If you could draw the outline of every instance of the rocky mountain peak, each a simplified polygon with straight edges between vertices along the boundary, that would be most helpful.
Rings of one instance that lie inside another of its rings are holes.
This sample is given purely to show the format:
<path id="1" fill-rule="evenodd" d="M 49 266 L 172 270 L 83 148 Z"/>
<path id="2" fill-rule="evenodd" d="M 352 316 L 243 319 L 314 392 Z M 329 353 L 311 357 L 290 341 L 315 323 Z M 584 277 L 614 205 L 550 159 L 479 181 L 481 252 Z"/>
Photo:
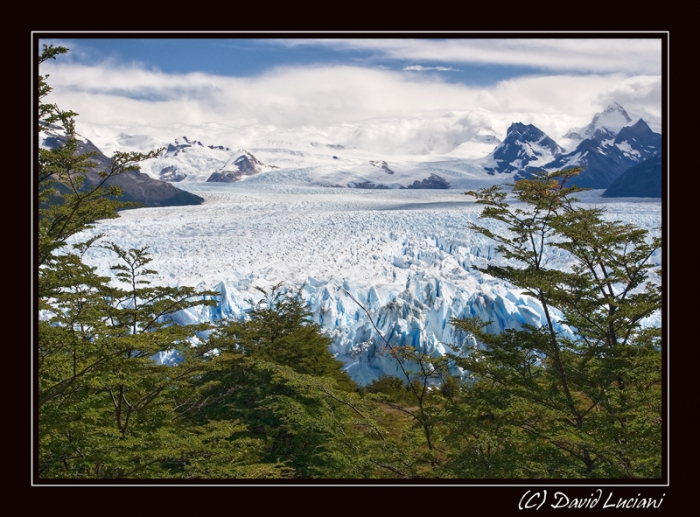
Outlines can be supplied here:
<path id="1" fill-rule="evenodd" d="M 604 111 L 595 114 L 590 123 L 582 128 L 572 129 L 566 133 L 565 138 L 576 140 L 583 140 L 587 138 L 592 138 L 596 131 L 600 129 L 605 129 L 615 134 L 624 127 L 629 125 L 632 121 L 631 117 L 621 105 L 616 102 L 614 102 L 606 107 Z"/>
<path id="2" fill-rule="evenodd" d="M 259 160 L 249 151 L 242 149 L 239 155 L 231 159 L 220 169 L 209 176 L 206 182 L 222 182 L 229 183 L 237 181 L 243 178 L 263 172 L 263 168 L 278 168 L 274 166 L 267 166 Z"/>
<path id="3" fill-rule="evenodd" d="M 561 155 L 564 151 L 557 143 L 538 128 L 532 124 L 524 124 L 520 122 L 514 122 L 508 129 L 506 138 L 494 150 L 486 159 L 486 170 L 491 174 L 498 173 L 510 173 L 522 170 L 529 166 L 538 166 L 546 163 Z"/>

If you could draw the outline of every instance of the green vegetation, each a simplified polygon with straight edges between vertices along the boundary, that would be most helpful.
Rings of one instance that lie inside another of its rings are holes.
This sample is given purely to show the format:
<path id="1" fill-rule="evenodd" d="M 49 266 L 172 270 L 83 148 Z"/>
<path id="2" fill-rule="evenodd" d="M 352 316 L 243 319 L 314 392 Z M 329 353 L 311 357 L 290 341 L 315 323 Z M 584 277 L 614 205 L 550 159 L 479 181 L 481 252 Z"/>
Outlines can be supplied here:
<path id="1" fill-rule="evenodd" d="M 38 254 L 38 308 L 40 312 L 37 347 L 38 389 L 36 396 L 39 412 L 38 433 L 39 479 L 51 478 L 236 477 L 276 477 L 285 471 L 283 466 L 257 463 L 262 444 L 246 438 L 232 439 L 243 427 L 237 422 L 208 422 L 200 426 L 184 426 L 178 409 L 198 395 L 192 382 L 207 369 L 206 348 L 193 348 L 189 341 L 209 325 L 170 325 L 168 317 L 179 310 L 208 302 L 201 299 L 218 293 L 198 292 L 191 288 L 153 287 L 147 278 L 154 272 L 145 268 L 150 261 L 145 249 L 123 250 L 113 243 L 102 245 L 116 254 L 115 285 L 81 261 L 86 249 L 99 243 L 99 237 L 67 246 L 66 241 L 98 219 L 117 216 L 116 210 L 124 205 L 110 198 L 120 191 L 100 187 L 82 191 L 83 175 L 91 166 L 88 156 L 75 154 L 77 145 L 72 112 L 60 111 L 55 105 L 40 104 L 39 127 L 60 122 L 68 137 L 65 146 L 39 152 L 38 184 L 40 200 Z M 155 154 L 115 153 L 110 170 L 102 174 L 103 179 L 136 167 L 137 163 Z M 178 352 L 181 362 L 175 367 L 156 364 L 151 358 L 156 354 Z M 44 47 L 40 62 L 67 51 L 63 47 Z M 44 77 L 39 78 L 40 102 L 51 91 Z"/>
<path id="2" fill-rule="evenodd" d="M 496 187 L 470 193 L 485 207 L 482 216 L 504 221 L 507 231 L 498 236 L 476 225 L 472 228 L 494 239 L 504 257 L 516 260 L 520 266 L 488 267 L 484 271 L 521 287 L 541 304 L 545 317 L 544 326 L 494 335 L 482 332 L 483 321 L 455 320 L 455 326 L 474 335 L 484 348 L 455 361 L 470 373 L 465 393 L 478 409 L 457 412 L 465 420 L 480 418 L 488 423 L 477 441 L 471 441 L 471 448 L 498 477 L 508 477 L 519 472 L 528 477 L 567 477 L 653 478 L 661 476 L 661 333 L 659 328 L 642 328 L 640 321 L 661 309 L 661 286 L 648 281 L 653 268 L 650 259 L 662 243 L 637 227 L 604 220 L 602 209 L 577 206 L 573 194 L 581 189 L 565 187 L 567 179 L 580 171 L 575 169 L 517 182 L 513 192 L 524 208 L 513 208 L 506 203 L 506 194 Z M 493 462 L 478 443 L 487 436 L 492 445 L 516 441 L 519 459 L 516 469 L 503 460 L 499 446 Z M 549 247 L 570 253 L 575 265 L 569 272 L 548 268 L 543 256 Z M 555 322 L 554 313 L 560 313 L 559 323 Z"/>
<path id="3" fill-rule="evenodd" d="M 75 113 L 60 111 L 55 105 L 40 104 L 39 125 L 58 124 L 67 132 L 67 144 L 52 150 L 39 149 L 38 336 L 37 347 L 38 479 L 237 478 L 656 478 L 661 477 L 661 329 L 641 327 L 641 321 L 661 308 L 661 293 L 650 260 L 662 242 L 635 227 L 605 220 L 602 209 L 580 207 L 565 182 L 578 170 L 543 175 L 514 185 L 514 207 L 500 186 L 469 193 L 484 207 L 482 217 L 500 220 L 506 229 L 498 234 L 478 225 L 471 228 L 493 239 L 512 266 L 489 266 L 483 271 L 522 288 L 542 306 L 545 324 L 491 335 L 483 330 L 487 322 L 461 318 L 450 323 L 479 342 L 478 349 L 436 359 L 385 341 L 383 351 L 397 361 L 402 378 L 385 377 L 359 389 L 327 350 L 331 341 L 314 322 L 299 293 L 275 286 L 239 321 L 192 325 L 173 324 L 173 313 L 197 305 L 215 305 L 218 293 L 152 285 L 147 249 L 124 249 L 100 236 L 68 244 L 69 240 L 101 218 L 116 217 L 118 189 L 81 189 L 83 175 L 91 167 L 88 156 L 76 154 Z M 90 246 L 101 246 L 114 254 L 113 279 L 101 276 L 81 258 Z M 155 154 L 117 153 L 105 178 L 133 168 Z M 575 264 L 569 272 L 546 267 L 545 254 L 552 247 L 571 255 Z M 157 364 L 152 358 L 159 354 L 177 355 L 176 366 Z M 62 47 L 45 47 L 40 62 L 66 52 Z M 50 90 L 45 77 L 39 77 L 40 103 Z M 466 372 L 462 377 L 451 376 L 456 365 Z"/>

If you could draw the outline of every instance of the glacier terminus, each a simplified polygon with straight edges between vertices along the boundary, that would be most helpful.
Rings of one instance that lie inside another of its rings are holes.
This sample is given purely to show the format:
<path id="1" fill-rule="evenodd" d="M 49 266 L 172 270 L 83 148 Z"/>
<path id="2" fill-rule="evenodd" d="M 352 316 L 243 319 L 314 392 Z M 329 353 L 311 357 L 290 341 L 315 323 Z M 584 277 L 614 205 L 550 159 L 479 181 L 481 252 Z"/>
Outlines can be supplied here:
<path id="1" fill-rule="evenodd" d="M 122 248 L 148 246 L 157 275 L 152 281 L 161 285 L 187 285 L 219 291 L 218 307 L 201 307 L 176 314 L 178 324 L 242 317 L 263 294 L 255 287 L 267 290 L 278 284 L 301 292 L 316 320 L 333 340 L 330 350 L 359 384 L 366 384 L 384 374 L 399 375 L 395 361 L 383 352 L 382 341 L 363 308 L 368 310 L 376 327 L 391 344 L 412 346 L 435 357 L 474 346 L 470 339 L 450 326 L 450 319 L 478 316 L 495 332 L 528 324 L 538 326 L 544 317 L 538 303 L 515 287 L 474 269 L 503 260 L 491 240 L 468 229 L 470 223 L 490 224 L 497 233 L 498 223 L 479 219 L 482 208 L 463 192 L 526 177 L 532 165 L 586 164 L 586 155 L 600 168 L 608 155 L 620 172 L 659 153 L 661 136 L 629 117 L 618 104 L 595 117 L 589 126 L 569 131 L 568 147 L 561 146 L 533 126 L 514 125 L 502 139 L 489 128 L 482 128 L 469 140 L 437 152 L 423 154 L 379 153 L 340 143 L 311 141 L 302 135 L 294 142 L 268 138 L 242 149 L 226 143 L 182 136 L 169 142 L 164 154 L 143 164 L 142 172 L 204 199 L 201 205 L 149 207 L 123 211 L 120 218 L 98 222 L 92 233 L 105 233 Z M 602 196 L 609 185 L 599 184 L 578 196 L 582 203 L 605 207 L 607 217 L 659 233 L 662 215 L 660 198 Z M 108 276 L 114 256 L 98 246 L 89 249 L 86 260 Z M 570 262 L 565 252 L 550 249 L 547 266 L 566 269 Z M 661 316 L 656 315 L 644 324 L 660 326 Z M 153 138 L 132 136 L 131 141 L 153 143 Z M 162 356 L 163 362 L 175 362 L 176 357 Z M 652 259 L 660 266 L 661 250 Z"/>

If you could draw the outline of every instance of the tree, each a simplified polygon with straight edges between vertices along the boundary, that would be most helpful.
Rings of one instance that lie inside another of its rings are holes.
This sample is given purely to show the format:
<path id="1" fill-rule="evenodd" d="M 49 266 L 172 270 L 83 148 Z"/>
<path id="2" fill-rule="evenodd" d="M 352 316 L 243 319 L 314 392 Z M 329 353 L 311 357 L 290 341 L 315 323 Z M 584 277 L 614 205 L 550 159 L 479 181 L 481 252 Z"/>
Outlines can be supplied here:
<path id="1" fill-rule="evenodd" d="M 344 292 L 364 311 L 384 345 L 380 352 L 386 354 L 396 361 L 403 377 L 382 377 L 363 389 L 364 393 L 373 394 L 372 398 L 378 401 L 386 407 L 384 420 L 397 421 L 393 412 L 400 412 L 405 421 L 403 426 L 399 425 L 398 442 L 392 447 L 384 447 L 381 465 L 404 478 L 421 477 L 435 477 L 437 473 L 436 469 L 444 460 L 446 453 L 441 443 L 444 417 L 448 406 L 454 402 L 452 397 L 456 381 L 450 375 L 450 365 L 447 357 L 436 358 L 420 352 L 411 346 L 392 345 L 378 329 L 369 311 L 349 293 Z"/>
<path id="2" fill-rule="evenodd" d="M 452 442 L 468 452 L 454 457 L 452 469 L 464 469 L 468 463 L 487 465 L 481 475 L 544 477 L 633 477 L 652 478 L 661 476 L 661 329 L 643 327 L 640 322 L 661 309 L 660 284 L 653 280 L 653 256 L 662 244 L 659 238 L 651 238 L 646 230 L 605 219 L 602 208 L 583 208 L 572 195 L 583 189 L 566 186 L 566 181 L 581 169 L 539 175 L 514 184 L 515 207 L 511 206 L 501 186 L 467 192 L 485 206 L 481 216 L 503 222 L 506 230 L 498 233 L 484 226 L 472 225 L 472 229 L 494 239 L 503 258 L 511 262 L 507 265 L 491 265 L 481 271 L 509 281 L 540 302 L 544 317 L 541 327 L 526 326 L 495 335 L 483 332 L 484 322 L 471 319 L 453 320 L 455 327 L 475 336 L 482 348 L 454 361 L 470 373 L 460 396 L 463 403 L 453 408 Z M 548 267 L 547 254 L 553 250 L 569 254 L 574 264 L 566 271 Z M 521 457 L 517 469 L 503 453 L 514 451 Z"/>
<path id="3" fill-rule="evenodd" d="M 219 294 L 186 287 L 171 288 L 150 285 L 147 248 L 126 250 L 113 243 L 104 244 L 118 259 L 112 280 L 99 274 L 82 260 L 86 250 L 100 241 L 102 234 L 81 242 L 78 235 L 99 219 L 118 216 L 116 210 L 127 205 L 112 198 L 119 195 L 118 188 L 103 188 L 106 179 L 136 168 L 138 163 L 159 153 L 114 153 L 109 170 L 101 172 L 103 183 L 93 188 L 84 188 L 85 173 L 92 167 L 88 155 L 78 154 L 73 111 L 61 111 L 56 105 L 41 103 L 51 89 L 42 75 L 39 79 L 39 129 L 65 132 L 65 145 L 39 150 L 38 185 L 39 214 L 37 255 L 39 323 L 35 358 L 38 371 L 35 401 L 39 412 L 37 445 L 39 478 L 237 477 L 281 477 L 288 469 L 274 462 L 261 463 L 258 456 L 264 442 L 239 436 L 246 428 L 237 422 L 204 422 L 197 426 L 188 425 L 177 411 L 198 395 L 192 379 L 202 375 L 210 364 L 203 358 L 209 349 L 192 347 L 192 343 L 209 325 L 175 325 L 169 318 L 176 312 L 196 305 L 217 303 L 210 297 Z M 44 46 L 39 63 L 68 51 L 62 47 Z M 153 357 L 159 354 L 178 355 L 177 367 L 157 363 Z"/>
<path id="4" fill-rule="evenodd" d="M 260 289 L 264 296 L 249 312 L 246 320 L 228 322 L 218 328 L 210 338 L 207 346 L 217 353 L 211 357 L 212 367 L 200 380 L 202 397 L 184 413 L 195 423 L 224 420 L 243 422 L 247 427 L 250 437 L 267 440 L 267 447 L 262 456 L 268 461 L 279 461 L 291 468 L 296 477 L 367 477 L 374 467 L 368 458 L 357 458 L 362 443 L 374 441 L 383 433 L 374 420 L 376 409 L 370 401 L 363 401 L 356 392 L 356 384 L 341 369 L 342 363 L 334 359 L 328 350 L 331 340 L 323 334 L 319 325 L 314 322 L 299 292 L 285 291 L 278 284 L 269 292 Z"/>
<path id="5" fill-rule="evenodd" d="M 314 322 L 306 304 L 301 297 L 301 290 L 291 292 L 282 288 L 281 284 L 277 284 L 268 292 L 260 288 L 257 289 L 265 296 L 249 310 L 247 321 L 232 321 L 218 329 L 216 341 L 229 349 L 241 351 L 249 356 L 290 367 L 299 373 L 333 378 L 340 386 L 348 390 L 354 390 L 358 387 L 342 369 L 343 364 L 334 358 L 328 350 L 333 341 L 322 332 L 320 325 Z"/>
<path id="6" fill-rule="evenodd" d="M 182 326 L 171 323 L 167 317 L 182 309 L 215 301 L 203 301 L 201 296 L 217 294 L 192 289 L 151 286 L 148 278 L 154 271 L 145 269 L 150 261 L 145 249 L 124 250 L 115 244 L 107 244 L 122 262 L 113 267 L 121 287 L 96 276 L 86 278 L 89 284 L 76 277 L 71 289 L 54 293 L 50 300 L 44 300 L 45 314 L 39 325 L 39 473 L 41 477 L 97 478 L 226 476 L 231 477 L 278 477 L 286 470 L 273 462 L 262 464 L 258 459 L 263 443 L 249 438 L 236 438 L 246 429 L 238 422 L 205 422 L 196 426 L 189 425 L 179 416 L 178 409 L 192 403 L 198 396 L 193 380 L 207 371 L 209 364 L 203 357 L 209 350 L 206 346 L 193 347 L 191 341 L 200 332 L 210 328 L 208 324 Z M 153 357 L 164 353 L 178 356 L 177 366 L 156 363 Z M 57 269 L 56 274 L 70 273 L 65 269 Z"/>
<path id="7" fill-rule="evenodd" d="M 117 209 L 136 205 L 115 200 L 122 192 L 117 186 L 105 187 L 107 180 L 128 170 L 138 170 L 138 163 L 157 156 L 163 149 L 154 150 L 148 153 L 116 152 L 111 159 L 110 170 L 99 172 L 102 182 L 93 187 L 85 188 L 85 173 L 96 165 L 89 159 L 94 154 L 77 152 L 78 140 L 76 135 L 74 118 L 78 113 L 60 110 L 57 105 L 43 102 L 45 98 L 52 90 L 47 81 L 48 75 L 38 77 L 39 102 L 38 117 L 39 131 L 54 130 L 64 134 L 65 144 L 48 149 L 40 148 L 37 173 L 38 181 L 38 198 L 40 209 L 38 223 L 38 265 L 42 266 L 49 261 L 60 260 L 56 252 L 65 245 L 67 238 L 90 227 L 93 222 L 100 219 L 117 217 Z M 45 46 L 38 59 L 39 64 L 69 51 L 65 47 Z"/>

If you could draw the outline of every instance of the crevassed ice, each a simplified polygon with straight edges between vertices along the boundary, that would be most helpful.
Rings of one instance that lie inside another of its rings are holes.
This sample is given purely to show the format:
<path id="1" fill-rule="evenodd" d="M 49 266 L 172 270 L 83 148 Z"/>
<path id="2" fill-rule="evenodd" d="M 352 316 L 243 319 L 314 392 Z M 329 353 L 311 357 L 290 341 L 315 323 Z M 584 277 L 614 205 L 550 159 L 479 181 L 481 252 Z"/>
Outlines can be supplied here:
<path id="1" fill-rule="evenodd" d="M 475 267 L 503 260 L 492 241 L 468 229 L 468 223 L 486 225 L 496 232 L 504 230 L 502 223 L 478 219 L 482 208 L 458 190 L 355 190 L 246 182 L 230 184 L 190 184 L 186 188 L 205 198 L 204 205 L 128 210 L 120 218 L 100 222 L 93 232 L 103 232 L 122 247 L 150 246 L 151 268 L 159 272 L 152 282 L 162 285 L 190 285 L 219 291 L 218 307 L 195 307 L 172 317 L 178 324 L 242 317 L 262 295 L 255 287 L 268 289 L 280 282 L 291 289 L 302 288 L 301 294 L 308 302 L 314 318 L 333 339 L 331 350 L 357 382 L 365 385 L 382 374 L 400 375 L 397 363 L 386 354 L 384 343 L 358 302 L 368 310 L 378 330 L 393 345 L 409 345 L 435 357 L 473 347 L 472 341 L 449 325 L 452 318 L 475 316 L 490 322 L 490 331 L 540 324 L 544 317 L 538 303 L 513 286 L 476 271 Z M 585 203 L 606 204 L 610 217 L 655 231 L 660 225 L 660 202 L 627 198 L 623 204 L 600 197 L 599 191 L 579 195 Z M 108 276 L 115 257 L 97 246 L 88 252 L 87 260 Z M 569 268 L 569 256 L 560 250 L 552 250 L 546 255 L 549 267 Z M 660 325 L 660 315 L 648 319 L 647 325 Z M 173 363 L 174 358 L 165 354 L 159 360 Z M 652 259 L 660 264 L 660 251 Z"/>

